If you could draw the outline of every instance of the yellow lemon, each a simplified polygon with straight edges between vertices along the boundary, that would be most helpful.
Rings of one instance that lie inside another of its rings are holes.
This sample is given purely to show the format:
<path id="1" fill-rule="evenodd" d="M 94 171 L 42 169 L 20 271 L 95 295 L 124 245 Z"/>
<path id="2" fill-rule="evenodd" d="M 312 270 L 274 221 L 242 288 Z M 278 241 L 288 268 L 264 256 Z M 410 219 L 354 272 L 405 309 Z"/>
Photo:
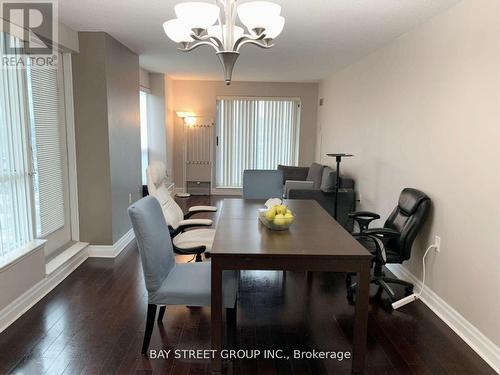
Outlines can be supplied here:
<path id="1" fill-rule="evenodd" d="M 292 215 L 293 218 L 293 214 L 291 210 L 287 209 L 286 213 L 284 214 L 287 215 Z"/>
<path id="2" fill-rule="evenodd" d="M 277 206 L 277 212 L 278 214 L 282 214 L 282 215 L 286 214 L 287 208 L 287 206 L 285 205 L 281 205 Z"/>
<path id="3" fill-rule="evenodd" d="M 290 224 L 293 222 L 294 217 L 289 210 L 284 216 L 285 224 L 289 225 Z"/>
<path id="4" fill-rule="evenodd" d="M 278 213 L 275 217 L 273 222 L 275 225 L 282 226 L 286 224 L 286 220 L 283 214 Z"/>
<path id="5" fill-rule="evenodd" d="M 268 221 L 273 221 L 275 218 L 276 214 L 276 210 L 275 210 L 272 208 L 267 211 L 265 216 Z"/>

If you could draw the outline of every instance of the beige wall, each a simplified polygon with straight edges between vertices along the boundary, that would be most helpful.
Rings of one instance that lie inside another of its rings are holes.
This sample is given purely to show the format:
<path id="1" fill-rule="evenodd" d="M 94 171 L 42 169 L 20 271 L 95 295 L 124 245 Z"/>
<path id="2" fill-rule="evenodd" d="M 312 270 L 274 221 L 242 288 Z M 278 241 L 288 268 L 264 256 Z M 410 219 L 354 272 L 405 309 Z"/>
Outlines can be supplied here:
<path id="1" fill-rule="evenodd" d="M 79 36 L 80 44 L 80 53 L 72 55 L 73 71 L 77 163 L 79 202 L 80 240 L 96 245 L 112 245 L 131 228 L 127 213 L 130 195 L 133 201 L 139 199 L 141 190 L 140 156 L 139 91 L 139 67 L 138 56 L 107 34 L 100 32 L 80 32 Z"/>
<path id="2" fill-rule="evenodd" d="M 328 151 L 351 152 L 356 157 L 343 162 L 344 169 L 355 177 L 362 197 L 361 208 L 378 211 L 385 218 L 396 202 L 401 189 L 408 186 L 419 188 L 428 194 L 433 202 L 433 212 L 413 250 L 412 260 L 405 264 L 413 274 L 420 276 L 423 251 L 433 240 L 433 235 L 441 235 L 442 252 L 428 257 L 428 282 L 431 289 L 498 345 L 500 341 L 500 302 L 498 295 L 500 288 L 500 210 L 498 206 L 500 187 L 500 173 L 496 164 L 500 157 L 500 2 L 496 0 L 465 0 L 450 10 L 438 16 L 389 45 L 325 80 L 320 86 L 320 96 L 326 99 L 319 112 L 318 158 Z"/>
<path id="3" fill-rule="evenodd" d="M 108 109 L 108 123 L 111 181 L 112 207 L 112 238 L 113 244 L 131 229 L 131 225 L 127 210 L 130 203 L 129 199 L 136 202 L 142 195 L 140 125 L 139 90 L 139 56 L 107 34 L 106 35 L 106 78 Z"/>
<path id="4" fill-rule="evenodd" d="M 112 234 L 111 179 L 109 150 L 108 117 L 108 110 L 105 63 L 106 47 L 104 33 L 79 33 L 79 43 L 80 53 L 72 55 L 73 85 L 75 128 L 75 135 L 77 159 L 78 191 L 78 198 L 80 233 L 80 240 L 96 244 L 112 244 Z"/>
<path id="5" fill-rule="evenodd" d="M 11 303 L 39 282 L 45 277 L 45 258 L 43 245 L 43 241 L 37 241 L 39 247 L 4 267 L 0 269 L 0 299 L 0 312 L 5 313 L 0 320 L 0 332 L 5 328 L 1 325 L 7 322 L 9 313 L 1 310 L 8 310 Z"/>
<path id="6" fill-rule="evenodd" d="M 216 119 L 216 96 L 244 96 L 277 97 L 300 97 L 302 105 L 301 112 L 300 146 L 299 151 L 299 165 L 309 165 L 315 158 L 315 148 L 317 117 L 318 83 L 275 83 L 253 82 L 233 82 L 230 86 L 226 86 L 223 81 L 192 81 L 174 80 L 173 85 L 173 111 L 188 111 L 193 112 L 198 116 Z M 184 179 L 183 174 L 183 164 L 182 149 L 183 141 L 182 120 L 174 116 L 175 124 L 173 164 L 175 187 L 182 187 Z"/>

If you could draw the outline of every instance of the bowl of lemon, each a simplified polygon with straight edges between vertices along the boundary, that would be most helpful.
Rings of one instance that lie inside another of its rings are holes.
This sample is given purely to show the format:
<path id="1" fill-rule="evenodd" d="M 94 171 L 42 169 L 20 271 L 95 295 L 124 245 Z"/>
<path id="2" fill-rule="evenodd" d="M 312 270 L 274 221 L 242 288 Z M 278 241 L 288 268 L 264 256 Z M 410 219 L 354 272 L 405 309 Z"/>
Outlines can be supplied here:
<path id="1" fill-rule="evenodd" d="M 292 224 L 294 220 L 294 216 L 291 210 L 285 205 L 280 202 L 279 204 L 274 204 L 266 205 L 268 208 L 259 210 L 259 218 L 262 223 L 269 229 L 278 231 L 287 230 Z"/>

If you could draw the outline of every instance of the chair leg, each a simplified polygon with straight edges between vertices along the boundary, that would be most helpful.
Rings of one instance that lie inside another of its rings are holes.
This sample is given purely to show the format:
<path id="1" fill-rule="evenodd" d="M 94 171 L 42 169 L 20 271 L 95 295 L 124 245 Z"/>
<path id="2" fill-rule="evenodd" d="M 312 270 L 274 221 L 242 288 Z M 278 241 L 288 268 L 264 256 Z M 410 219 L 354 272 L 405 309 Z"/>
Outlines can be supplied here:
<path id="1" fill-rule="evenodd" d="M 157 324 L 162 324 L 162 323 L 166 308 L 166 306 L 160 306 L 157 322 L 159 323 Z"/>
<path id="2" fill-rule="evenodd" d="M 146 327 L 145 332 L 143 344 L 141 353 L 144 355 L 147 355 L 147 353 L 154 326 L 155 319 L 156 315 L 157 305 L 153 304 L 148 304 L 147 315 Z"/>
<path id="3" fill-rule="evenodd" d="M 390 299 L 393 300 L 395 299 L 395 294 L 391 287 L 383 280 L 380 280 L 378 284 L 380 285 L 389 296 Z"/>
<path id="4" fill-rule="evenodd" d="M 234 307 L 235 308 L 227 308 L 226 310 L 227 324 L 227 339 L 229 347 L 234 348 L 236 347 L 237 325 L 237 308 L 236 303 Z"/>

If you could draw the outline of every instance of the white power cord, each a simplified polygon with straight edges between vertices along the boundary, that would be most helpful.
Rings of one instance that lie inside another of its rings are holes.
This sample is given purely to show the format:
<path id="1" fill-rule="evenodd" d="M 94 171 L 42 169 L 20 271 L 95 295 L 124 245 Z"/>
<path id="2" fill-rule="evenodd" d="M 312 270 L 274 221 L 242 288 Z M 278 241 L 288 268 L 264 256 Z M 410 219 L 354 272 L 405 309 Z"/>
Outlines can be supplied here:
<path id="1" fill-rule="evenodd" d="M 428 253 L 431 249 L 435 249 L 439 252 L 439 248 L 437 244 L 432 244 L 426 250 L 422 259 L 422 268 L 423 272 L 422 281 L 422 285 L 420 290 L 418 293 L 414 293 L 409 296 L 403 298 L 393 303 L 392 306 L 393 309 L 397 309 L 420 298 L 424 288 L 425 284 L 425 273 L 426 275 L 425 266 L 425 260 Z"/>

